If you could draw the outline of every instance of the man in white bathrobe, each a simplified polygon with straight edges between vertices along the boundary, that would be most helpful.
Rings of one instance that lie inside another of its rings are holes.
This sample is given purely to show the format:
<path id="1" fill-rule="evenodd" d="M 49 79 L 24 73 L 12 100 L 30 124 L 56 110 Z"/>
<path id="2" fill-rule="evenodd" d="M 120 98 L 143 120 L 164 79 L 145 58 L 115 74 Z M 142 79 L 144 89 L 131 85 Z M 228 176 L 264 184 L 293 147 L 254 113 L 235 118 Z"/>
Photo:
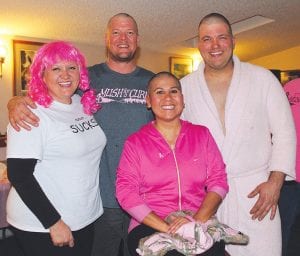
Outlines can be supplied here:
<path id="1" fill-rule="evenodd" d="M 230 190 L 223 202 L 217 214 L 222 222 L 249 235 L 250 241 L 248 246 L 230 245 L 226 248 L 231 256 L 281 256 L 281 234 L 280 219 L 277 205 L 281 187 L 285 178 L 295 178 L 295 154 L 296 142 L 295 129 L 289 104 L 281 85 L 273 74 L 266 69 L 246 63 L 241 62 L 233 53 L 235 43 L 230 24 L 224 16 L 216 13 L 212 13 L 203 18 L 199 25 L 199 42 L 198 47 L 203 59 L 197 71 L 188 75 L 181 80 L 185 102 L 185 109 L 182 118 L 198 124 L 203 124 L 209 128 L 221 151 L 226 164 Z"/>

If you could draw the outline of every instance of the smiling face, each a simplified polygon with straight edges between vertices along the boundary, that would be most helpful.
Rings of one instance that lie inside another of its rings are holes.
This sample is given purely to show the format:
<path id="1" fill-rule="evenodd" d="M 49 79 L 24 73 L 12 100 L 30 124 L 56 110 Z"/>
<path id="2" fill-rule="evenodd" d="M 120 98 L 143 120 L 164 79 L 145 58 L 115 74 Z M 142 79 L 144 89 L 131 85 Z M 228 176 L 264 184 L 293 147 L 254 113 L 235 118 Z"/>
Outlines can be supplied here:
<path id="1" fill-rule="evenodd" d="M 227 24 L 221 20 L 216 18 L 211 18 L 201 24 L 199 28 L 199 42 L 198 47 L 202 57 L 205 63 L 206 69 L 218 70 L 222 70 L 227 67 L 232 66 L 232 60 L 233 52 L 235 44 L 234 39 Z"/>
<path id="2" fill-rule="evenodd" d="M 134 57 L 138 44 L 138 31 L 137 26 L 133 19 L 129 17 L 123 15 L 119 15 L 121 16 L 116 16 L 111 19 L 109 23 L 107 31 L 105 36 L 105 40 L 108 53 L 108 58 L 114 61 L 119 62 L 128 62 L 134 59 Z"/>
<path id="3" fill-rule="evenodd" d="M 152 108 L 152 110 L 155 115 L 156 122 L 161 122 L 161 121 L 165 122 L 178 121 L 181 115 L 184 106 L 183 97 L 180 86 L 179 82 L 177 81 L 171 76 L 165 74 L 157 77 L 150 81 L 148 92 L 146 99 L 147 106 Z"/>
<path id="4" fill-rule="evenodd" d="M 69 104 L 71 103 L 71 97 L 75 92 L 79 84 L 80 75 L 79 68 L 76 62 L 68 61 L 58 61 L 58 62 L 46 68 L 44 72 L 43 79 L 48 89 L 49 95 L 55 100 L 62 103 Z"/>

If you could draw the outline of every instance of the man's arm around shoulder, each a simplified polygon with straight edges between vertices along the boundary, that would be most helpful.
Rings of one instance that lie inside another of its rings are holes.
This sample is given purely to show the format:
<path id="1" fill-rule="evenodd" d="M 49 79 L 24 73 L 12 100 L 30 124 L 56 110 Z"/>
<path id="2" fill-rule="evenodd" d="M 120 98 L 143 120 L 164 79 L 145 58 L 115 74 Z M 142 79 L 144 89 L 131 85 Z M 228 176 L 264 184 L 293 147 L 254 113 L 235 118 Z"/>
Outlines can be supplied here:
<path id="1" fill-rule="evenodd" d="M 9 121 L 12 126 L 15 130 L 20 131 L 21 127 L 27 130 L 31 130 L 31 126 L 33 126 L 37 127 L 39 122 L 39 118 L 29 109 L 32 108 L 36 108 L 36 104 L 27 96 L 15 96 L 9 100 L 8 105 L 7 103 Z"/>

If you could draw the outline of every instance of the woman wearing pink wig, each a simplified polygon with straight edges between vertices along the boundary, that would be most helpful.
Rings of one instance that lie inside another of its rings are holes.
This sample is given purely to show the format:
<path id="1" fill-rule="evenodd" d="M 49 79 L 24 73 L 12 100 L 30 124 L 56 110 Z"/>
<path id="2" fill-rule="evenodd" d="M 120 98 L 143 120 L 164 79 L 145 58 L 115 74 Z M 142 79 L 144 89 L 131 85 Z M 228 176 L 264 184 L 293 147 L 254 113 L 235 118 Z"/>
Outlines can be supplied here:
<path id="1" fill-rule="evenodd" d="M 30 78 L 28 84 L 28 95 L 39 105 L 33 111 L 42 121 L 38 127 L 34 127 L 31 132 L 24 130 L 17 132 L 8 125 L 8 143 L 7 152 L 8 176 L 12 186 L 7 202 L 7 219 L 11 226 L 18 243 L 26 256 L 45 255 L 65 256 L 90 255 L 93 238 L 93 222 L 101 215 L 103 211 L 98 182 L 100 156 L 106 143 L 106 138 L 102 130 L 91 115 L 99 109 L 94 93 L 89 87 L 89 82 L 84 57 L 74 46 L 65 42 L 54 42 L 43 45 L 38 51 L 30 68 Z M 76 90 L 81 91 L 82 97 L 75 93 Z"/>

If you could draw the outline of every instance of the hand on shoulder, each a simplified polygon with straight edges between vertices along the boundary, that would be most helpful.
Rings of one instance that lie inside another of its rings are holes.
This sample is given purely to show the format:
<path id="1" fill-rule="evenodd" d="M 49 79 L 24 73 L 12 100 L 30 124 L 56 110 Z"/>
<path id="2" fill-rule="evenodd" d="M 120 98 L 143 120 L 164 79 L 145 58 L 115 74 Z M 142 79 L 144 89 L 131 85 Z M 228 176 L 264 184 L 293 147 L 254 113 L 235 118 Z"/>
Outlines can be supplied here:
<path id="1" fill-rule="evenodd" d="M 27 96 L 16 96 L 9 100 L 9 101 L 7 105 L 8 111 L 9 121 L 12 126 L 15 130 L 20 131 L 21 127 L 27 130 L 31 130 L 31 126 L 38 126 L 39 118 L 29 109 L 32 108 L 36 108 L 36 104 Z"/>

